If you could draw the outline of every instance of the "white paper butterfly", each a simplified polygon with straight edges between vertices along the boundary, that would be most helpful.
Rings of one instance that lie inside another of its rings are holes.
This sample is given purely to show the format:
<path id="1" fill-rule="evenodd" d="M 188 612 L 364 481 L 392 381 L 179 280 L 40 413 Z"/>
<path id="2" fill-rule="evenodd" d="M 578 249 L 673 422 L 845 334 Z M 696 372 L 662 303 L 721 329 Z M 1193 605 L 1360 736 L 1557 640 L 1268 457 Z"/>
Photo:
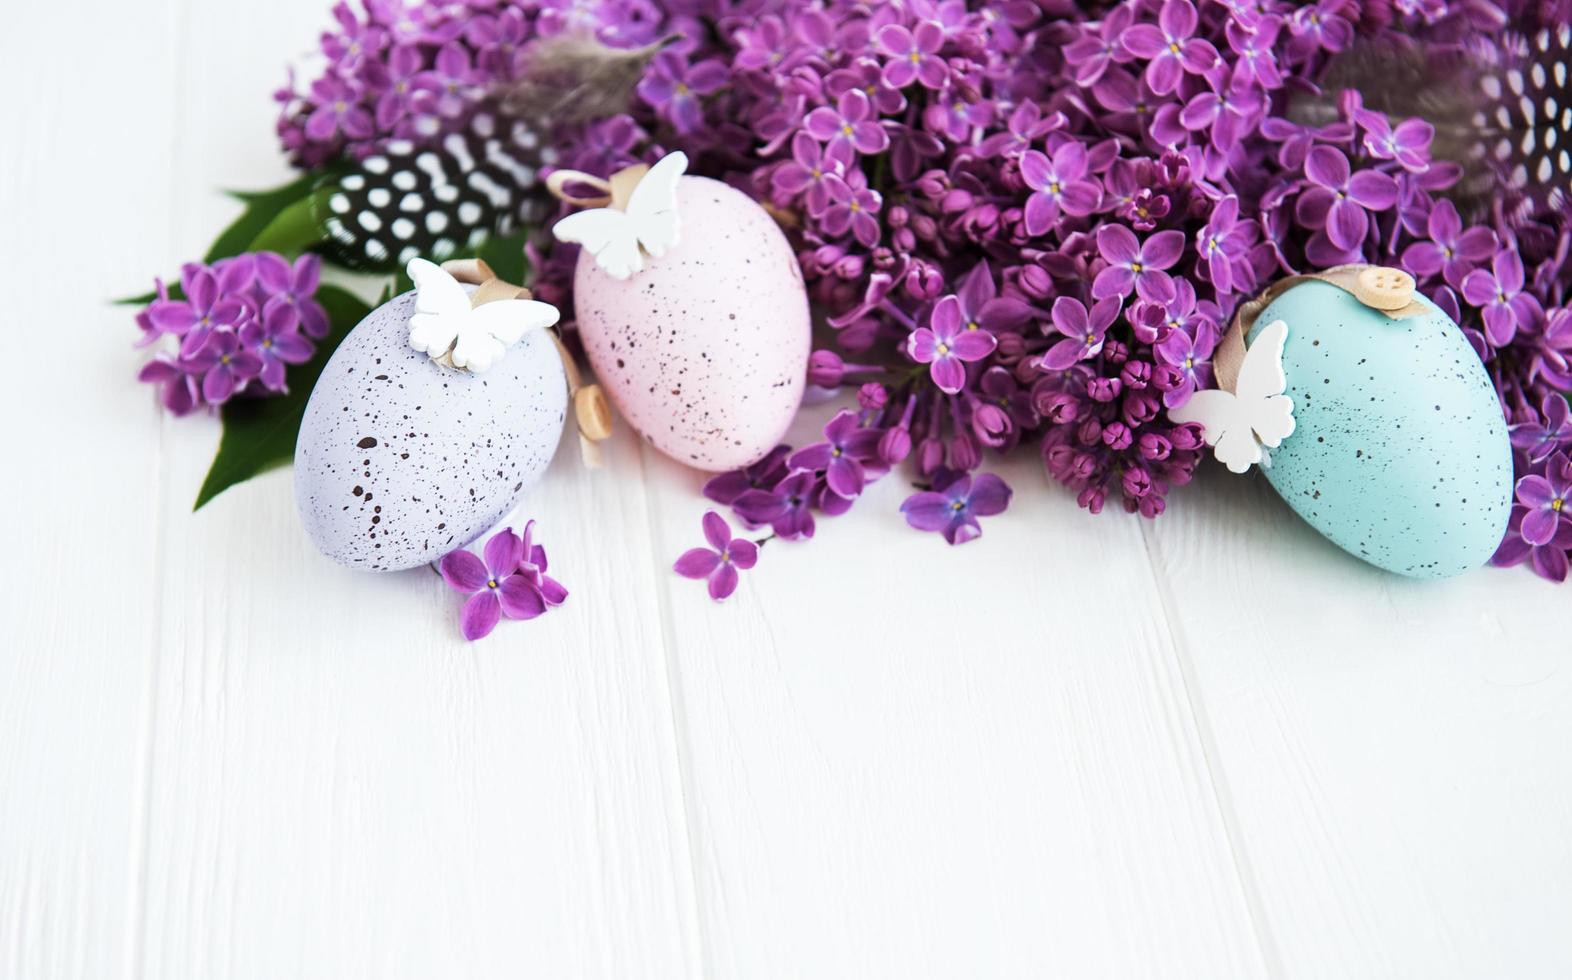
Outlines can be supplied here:
<path id="1" fill-rule="evenodd" d="M 1199 422 L 1204 428 L 1203 438 L 1214 447 L 1215 457 L 1235 473 L 1244 473 L 1254 464 L 1269 465 L 1269 458 L 1262 447 L 1278 447 L 1295 429 L 1292 399 L 1285 395 L 1286 379 L 1282 365 L 1282 356 L 1288 328 L 1284 320 L 1277 320 L 1264 327 L 1246 351 L 1234 393 L 1221 390 L 1196 391 L 1182 406 L 1169 410 L 1169 418 L 1177 423 Z"/>
<path id="2" fill-rule="evenodd" d="M 641 249 L 658 258 L 679 242 L 679 224 L 676 202 L 677 185 L 688 164 L 687 156 L 679 150 L 663 157 L 641 178 L 629 197 L 626 212 L 608 207 L 577 212 L 559 221 L 552 230 L 558 240 L 580 244 L 595 256 L 598 265 L 614 279 L 625 279 L 644 268 Z"/>
<path id="3" fill-rule="evenodd" d="M 437 360 L 451 352 L 451 362 L 456 367 L 478 373 L 486 371 L 504 356 L 508 347 L 529 331 L 551 327 L 561 316 L 556 307 L 534 300 L 497 300 L 472 308 L 469 294 L 453 276 L 432 262 L 417 257 L 408 263 L 407 272 L 417 288 L 416 311 L 410 318 L 409 342 L 411 346 Z"/>

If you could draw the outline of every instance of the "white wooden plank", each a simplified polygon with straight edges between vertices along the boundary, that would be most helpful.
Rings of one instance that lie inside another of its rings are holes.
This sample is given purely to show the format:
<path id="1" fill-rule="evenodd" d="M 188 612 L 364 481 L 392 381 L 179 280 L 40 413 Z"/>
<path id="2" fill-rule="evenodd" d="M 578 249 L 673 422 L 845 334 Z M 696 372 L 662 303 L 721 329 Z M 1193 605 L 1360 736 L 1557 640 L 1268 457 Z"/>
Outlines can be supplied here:
<path id="1" fill-rule="evenodd" d="M 1264 968 L 1135 518 L 1086 516 L 1027 459 L 1001 470 L 1018 492 L 1007 515 L 986 521 L 983 538 L 958 548 L 906 528 L 896 508 L 910 488 L 889 477 L 847 516 L 824 521 L 810 543 L 771 542 L 732 600 L 716 606 L 700 584 L 666 574 L 689 798 L 706 946 L 712 977 L 1258 976 Z M 654 517 L 666 567 L 682 550 L 700 543 L 701 478 L 645 451 L 661 505 Z M 822 409 L 796 427 L 799 444 L 825 419 Z"/>
<path id="2" fill-rule="evenodd" d="M 212 451 L 216 427 L 200 422 L 171 424 L 163 544 L 170 558 L 158 599 L 163 610 L 154 684 L 142 975 L 206 977 L 476 976 L 675 977 L 696 975 L 698 949 L 686 838 L 636 449 L 628 446 L 624 471 L 590 475 L 574 461 L 571 441 L 530 503 L 557 574 L 573 592 L 566 606 L 531 624 L 503 624 L 487 642 L 467 648 L 457 636 L 458 597 L 429 571 L 374 576 L 342 570 L 314 553 L 298 528 L 287 471 L 235 488 L 194 516 L 188 506 Z M 282 55 L 309 43 L 327 11 L 318 0 L 191 10 L 188 28 L 196 42 L 186 65 L 182 183 L 195 188 L 272 183 L 284 176 L 271 137 L 270 89 L 281 77 Z M 216 199 L 198 198 L 182 209 L 181 235 L 194 252 L 228 214 Z M 222 37 L 245 37 L 245 45 L 209 43 Z"/>
<path id="3" fill-rule="evenodd" d="M 187 557 L 166 582 L 153 746 L 145 971 L 147 976 L 499 976 L 525 972 L 576 977 L 681 977 L 697 973 L 690 869 L 663 664 L 636 473 L 615 486 L 608 474 L 586 474 L 568 459 L 530 499 L 558 574 L 573 592 L 565 606 L 530 624 L 502 624 L 489 640 L 468 648 L 457 636 L 458 597 L 428 571 L 373 576 L 342 569 L 315 555 L 295 533 L 287 473 L 237 488 L 182 525 L 171 519 L 168 548 Z M 204 446 L 182 439 L 170 455 L 200 462 Z M 194 487 L 201 462 L 177 466 L 178 483 Z"/>
<path id="4" fill-rule="evenodd" d="M 1223 798 L 1261 895 L 1266 930 L 1290 976 L 1547 977 L 1572 974 L 1572 838 L 1572 775 L 1565 763 L 1572 741 L 1572 649 L 1567 642 L 1568 592 L 1522 571 L 1481 570 L 1446 582 L 1417 582 L 1384 573 L 1340 552 L 1295 517 L 1261 481 L 1231 478 L 1212 467 L 1151 532 L 1191 683 L 1204 703 L 1203 731 L 1214 743 Z"/>
<path id="5" fill-rule="evenodd" d="M 110 295 L 148 288 L 148 263 L 170 250 L 168 167 L 173 150 L 173 122 L 164 111 L 173 93 L 173 11 L 163 4 L 31 4 L 8 10 L 0 41 L 0 64 L 24 85 L 0 105 L 0 268 L 4 268 L 9 361 L 0 399 L 7 423 L 0 491 L 9 518 L 6 537 L 10 560 L 0 582 L 0 976 L 109 978 L 123 974 L 135 921 L 132 895 L 139 852 L 138 802 L 147 656 L 156 622 L 156 497 L 161 474 L 158 414 L 145 388 L 132 380 L 142 358 L 130 349 L 136 334 L 127 311 L 106 305 Z M 117 247 L 104 247 L 111 228 Z"/>

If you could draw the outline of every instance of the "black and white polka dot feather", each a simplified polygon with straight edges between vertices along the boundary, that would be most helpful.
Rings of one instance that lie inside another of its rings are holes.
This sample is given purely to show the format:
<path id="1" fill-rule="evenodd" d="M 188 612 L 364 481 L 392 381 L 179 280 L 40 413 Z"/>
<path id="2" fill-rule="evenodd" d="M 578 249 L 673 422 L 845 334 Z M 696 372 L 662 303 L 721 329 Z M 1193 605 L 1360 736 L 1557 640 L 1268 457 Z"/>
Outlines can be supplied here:
<path id="1" fill-rule="evenodd" d="M 343 264 L 373 272 L 400 268 L 416 256 L 439 262 L 463 251 L 471 251 L 489 237 L 504 235 L 545 218 L 550 208 L 538 170 L 550 162 L 551 149 L 543 146 L 535 130 L 518 120 L 500 122 L 488 112 L 477 115 L 465 132 L 449 134 L 436 145 L 421 145 L 409 140 L 390 140 L 383 152 L 368 157 L 316 198 L 321 212 L 317 218 L 327 233 L 330 252 Z"/>
<path id="2" fill-rule="evenodd" d="M 1572 25 L 1543 28 L 1529 35 L 1508 35 L 1500 45 L 1506 55 L 1494 71 L 1484 75 L 1481 80 L 1486 102 L 1475 122 L 1487 136 L 1486 151 L 1511 189 L 1523 194 L 1533 205 L 1561 209 L 1572 203 L 1569 187 L 1572 182 L 1572 76 Z"/>

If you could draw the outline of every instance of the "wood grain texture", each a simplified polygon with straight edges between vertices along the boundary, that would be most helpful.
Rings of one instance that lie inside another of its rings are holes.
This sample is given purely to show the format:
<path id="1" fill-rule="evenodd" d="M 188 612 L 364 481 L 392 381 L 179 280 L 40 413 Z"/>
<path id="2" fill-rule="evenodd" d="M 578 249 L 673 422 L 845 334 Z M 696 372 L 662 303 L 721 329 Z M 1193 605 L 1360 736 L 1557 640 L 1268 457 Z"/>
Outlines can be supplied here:
<path id="1" fill-rule="evenodd" d="M 1337 550 L 1302 522 L 1260 481 L 1211 472 L 1175 502 L 1168 515 L 1149 530 L 1187 677 L 1204 704 L 1201 723 L 1216 765 L 1223 805 L 1263 904 L 1265 930 L 1290 977 L 1560 977 L 1572 972 L 1572 842 L 1572 773 L 1564 763 L 1572 744 L 1572 646 L 1566 639 L 1572 604 L 1565 590 L 1522 571 L 1481 571 L 1443 582 L 1419 582 L 1388 575 Z"/>
<path id="2" fill-rule="evenodd" d="M 906 528 L 897 506 L 911 488 L 894 476 L 874 486 L 849 516 L 822 521 L 812 543 L 771 542 L 733 600 L 717 607 L 699 582 L 667 581 L 692 822 L 703 845 L 695 854 L 709 961 L 714 977 L 1259 976 L 1265 970 L 1135 518 L 1090 519 L 1028 461 L 1002 469 L 1019 491 L 1007 515 L 984 521 L 984 537 L 959 549 Z M 646 453 L 662 505 L 653 517 L 669 558 L 699 542 L 699 477 Z M 829 412 L 819 408 L 798 421 L 798 443 L 810 440 Z"/>
<path id="3" fill-rule="evenodd" d="M 0 980 L 335 977 L 797 978 L 1080 977 L 1562 977 L 1572 972 L 1572 769 L 1570 594 L 1515 571 L 1418 584 L 1382 574 L 1333 550 L 1257 482 L 1209 470 L 1156 522 L 1081 513 L 1028 456 L 999 468 L 1018 496 L 978 541 L 957 549 L 906 529 L 897 509 L 908 488 L 892 476 L 808 544 L 773 542 L 727 604 L 669 571 L 677 554 L 698 543 L 702 477 L 664 460 L 623 430 L 606 449 L 607 469 L 585 471 L 570 440 L 526 507 L 573 596 L 562 609 L 469 647 L 457 639 L 458 599 L 430 572 L 362 576 L 319 558 L 299 531 L 286 471 L 237 487 L 194 516 L 188 508 L 218 437 L 211 419 L 166 420 L 139 384 L 128 312 L 103 305 L 196 253 L 234 212 L 217 188 L 269 186 L 288 173 L 273 141 L 270 91 L 328 21 L 325 0 L 215 5 L 186 0 L 24 6 L 0 38 L 0 64 L 48 85 L 0 104 L 0 258 L 21 343 L 45 330 L 58 370 L 14 365 L 0 394 L 11 424 L 3 489 L 15 556 L 0 589 Z M 58 39 L 68 37 L 87 69 L 59 71 Z M 795 427 L 800 443 L 829 415 L 820 405 Z"/>
<path id="4" fill-rule="evenodd" d="M 162 470 L 159 412 L 132 378 L 140 362 L 124 312 L 105 303 L 117 286 L 146 282 L 147 262 L 173 249 L 169 169 L 178 121 L 166 111 L 174 91 L 178 12 L 171 4 L 102 4 L 93 31 L 81 31 L 79 8 L 35 4 L 0 32 L 0 63 L 32 79 L 24 95 L 0 102 L 0 263 L 4 270 L 9 363 L 2 397 L 7 422 L 0 492 L 8 518 L 5 536 L 10 560 L 0 592 L 0 977 L 99 978 L 120 975 L 136 928 L 135 875 L 138 864 L 145 695 L 157 610 L 153 561 Z M 105 168 L 104 147 L 139 146 L 139 152 Z M 110 228 L 126 229 L 118 248 L 102 247 L 96 239 Z M 77 68 L 64 68 L 58 60 L 66 37 Z M 126 79 L 125 85 L 104 85 L 105 76 Z"/>

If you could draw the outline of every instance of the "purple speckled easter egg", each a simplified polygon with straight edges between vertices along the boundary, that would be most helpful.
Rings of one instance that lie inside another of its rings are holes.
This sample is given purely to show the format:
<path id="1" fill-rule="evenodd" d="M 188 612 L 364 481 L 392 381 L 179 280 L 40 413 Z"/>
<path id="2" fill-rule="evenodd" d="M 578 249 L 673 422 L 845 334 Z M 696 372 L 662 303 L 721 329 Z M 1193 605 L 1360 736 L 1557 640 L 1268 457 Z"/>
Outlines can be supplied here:
<path id="1" fill-rule="evenodd" d="M 377 571 L 405 569 L 430 562 L 484 534 L 516 507 L 526 488 L 542 474 L 558 446 L 566 417 L 568 383 L 553 339 L 542 330 L 528 334 L 486 372 L 477 374 L 440 365 L 408 345 L 408 321 L 415 308 L 415 293 L 402 294 L 375 310 L 344 339 L 325 367 L 307 405 L 296 446 L 294 480 L 297 506 L 308 535 L 323 554 L 350 567 Z"/>
<path id="2" fill-rule="evenodd" d="M 681 242 L 657 259 L 646 256 L 644 269 L 621 281 L 606 274 L 586 249 L 578 261 L 575 283 L 576 318 L 584 346 L 599 381 L 626 421 L 660 451 L 683 463 L 706 471 L 722 471 L 755 463 L 780 441 L 801 403 L 811 342 L 808 302 L 800 268 L 786 237 L 764 209 L 740 191 L 709 178 L 686 176 L 679 181 L 677 195 Z"/>

